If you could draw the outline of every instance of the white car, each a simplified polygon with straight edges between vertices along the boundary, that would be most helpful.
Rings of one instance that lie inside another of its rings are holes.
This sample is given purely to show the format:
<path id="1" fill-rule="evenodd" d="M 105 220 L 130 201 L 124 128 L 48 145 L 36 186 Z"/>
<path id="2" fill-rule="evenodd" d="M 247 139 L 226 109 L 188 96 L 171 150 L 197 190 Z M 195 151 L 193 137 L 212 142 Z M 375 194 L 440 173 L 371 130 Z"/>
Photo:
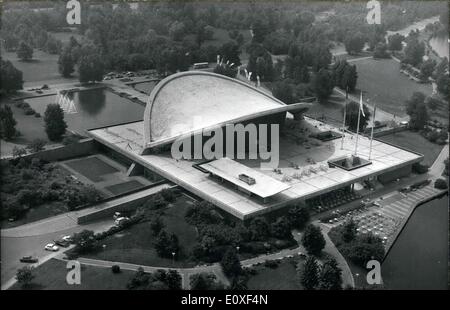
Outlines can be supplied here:
<path id="1" fill-rule="evenodd" d="M 66 235 L 66 236 L 61 237 L 61 239 L 67 242 L 72 242 L 73 240 L 71 236 L 70 235 Z"/>
<path id="2" fill-rule="evenodd" d="M 59 250 L 59 247 L 53 243 L 50 243 L 46 245 L 44 249 L 48 251 L 52 251 L 55 252 Z"/>

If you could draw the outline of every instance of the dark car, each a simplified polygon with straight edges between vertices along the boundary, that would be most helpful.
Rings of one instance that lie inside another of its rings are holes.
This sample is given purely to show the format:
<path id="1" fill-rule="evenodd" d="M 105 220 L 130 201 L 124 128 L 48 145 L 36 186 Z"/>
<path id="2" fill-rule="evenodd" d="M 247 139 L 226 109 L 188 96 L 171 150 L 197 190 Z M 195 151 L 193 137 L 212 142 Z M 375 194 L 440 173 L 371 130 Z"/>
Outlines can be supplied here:
<path id="1" fill-rule="evenodd" d="M 20 259 L 20 262 L 25 263 L 34 263 L 38 262 L 38 259 L 34 257 L 30 256 L 25 256 Z"/>
<path id="2" fill-rule="evenodd" d="M 62 240 L 58 240 L 54 241 L 55 244 L 60 246 L 63 247 L 69 247 L 70 243 L 69 241 L 64 240 L 60 239 Z"/>

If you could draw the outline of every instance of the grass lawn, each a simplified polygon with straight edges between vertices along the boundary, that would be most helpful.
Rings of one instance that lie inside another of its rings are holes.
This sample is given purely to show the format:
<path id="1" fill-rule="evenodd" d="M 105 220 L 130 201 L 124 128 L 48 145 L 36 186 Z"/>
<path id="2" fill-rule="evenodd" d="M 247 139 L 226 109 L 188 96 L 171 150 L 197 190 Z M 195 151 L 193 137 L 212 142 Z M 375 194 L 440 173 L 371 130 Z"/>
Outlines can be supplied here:
<path id="1" fill-rule="evenodd" d="M 191 199 L 183 195 L 177 199 L 175 203 L 170 205 L 165 211 L 163 218 L 167 232 L 177 234 L 182 251 L 181 257 L 173 263 L 172 259 L 162 258 L 158 256 L 154 247 L 155 238 L 152 234 L 149 222 L 145 222 L 134 225 L 127 229 L 114 235 L 108 237 L 101 241 L 102 244 L 106 245 L 105 249 L 97 253 L 85 255 L 87 257 L 104 260 L 124 262 L 151 266 L 172 267 L 191 267 L 196 264 L 190 261 L 188 256 L 190 251 L 197 242 L 197 233 L 196 229 L 185 221 L 184 216 L 190 205 Z"/>
<path id="2" fill-rule="evenodd" d="M 351 63 L 356 65 L 358 76 L 357 89 L 364 90 L 364 99 L 370 99 L 370 102 L 376 102 L 381 109 L 399 116 L 406 116 L 406 100 L 410 99 L 414 92 L 421 92 L 428 96 L 432 94 L 432 86 L 428 84 L 420 84 L 409 79 L 399 71 L 399 63 L 391 59 L 376 60 L 372 59 L 358 61 Z"/>
<path id="3" fill-rule="evenodd" d="M 409 131 L 403 131 L 393 134 L 391 134 L 378 138 L 379 140 L 397 145 L 422 154 L 424 155 L 424 159 L 422 163 L 431 166 L 441 151 L 444 145 L 439 145 L 431 142 L 426 139 L 417 132 Z"/>
<path id="4" fill-rule="evenodd" d="M 10 52 L 2 51 L 2 58 L 11 61 L 14 66 L 18 69 L 23 72 L 24 88 L 29 86 L 31 82 L 34 82 L 33 85 L 40 85 L 36 83 L 36 82 L 43 81 L 52 81 L 61 83 L 73 81 L 78 80 L 74 77 L 70 79 L 62 78 L 58 70 L 58 63 L 57 63 L 59 56 L 57 55 L 52 55 L 42 51 L 34 49 L 33 55 L 33 59 L 29 61 L 22 61 L 18 59 L 15 52 Z"/>
<path id="5" fill-rule="evenodd" d="M 118 172 L 118 170 L 97 157 L 88 157 L 77 160 L 64 163 L 74 170 L 87 178 L 93 182 L 98 182 L 102 181 L 102 175 Z"/>
<path id="6" fill-rule="evenodd" d="M 123 270 L 117 274 L 113 274 L 110 268 L 97 267 L 84 265 L 81 265 L 81 285 L 71 285 L 67 284 L 66 279 L 68 269 L 66 269 L 66 262 L 55 259 L 51 259 L 35 269 L 35 276 L 30 289 L 64 290 L 117 290 L 126 289 L 126 285 L 135 272 L 133 271 Z M 9 289 L 14 290 L 22 289 L 17 283 Z"/>
<path id="7" fill-rule="evenodd" d="M 130 191 L 138 189 L 144 186 L 143 184 L 136 180 L 133 180 L 129 181 L 113 185 L 104 188 L 111 192 L 115 195 L 119 195 Z"/>
<path id="8" fill-rule="evenodd" d="M 17 123 L 15 128 L 20 131 L 21 135 L 11 141 L 12 143 L 25 145 L 29 143 L 35 139 L 42 139 L 49 143 L 50 142 L 45 131 L 45 124 L 43 119 L 43 115 L 38 118 L 33 115 L 25 115 L 24 110 L 17 107 L 9 101 L 7 102 L 11 108 L 14 117 Z M 6 101 L 3 101 L 2 104 L 6 103 Z"/>
<path id="9" fill-rule="evenodd" d="M 299 290 L 303 289 L 301 284 L 300 284 L 297 272 L 296 267 L 298 260 L 297 258 L 287 258 L 282 260 L 277 268 L 273 269 L 261 265 L 252 268 L 257 271 L 257 274 L 250 277 L 247 283 L 248 290 Z"/>

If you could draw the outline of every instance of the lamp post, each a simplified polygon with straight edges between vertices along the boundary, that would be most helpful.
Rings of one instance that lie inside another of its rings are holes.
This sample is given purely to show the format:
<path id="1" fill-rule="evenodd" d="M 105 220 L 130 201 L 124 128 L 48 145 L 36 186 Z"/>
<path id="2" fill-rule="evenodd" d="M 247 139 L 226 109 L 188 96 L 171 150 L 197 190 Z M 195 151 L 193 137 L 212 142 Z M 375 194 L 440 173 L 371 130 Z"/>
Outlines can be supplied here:
<path id="1" fill-rule="evenodd" d="M 172 254 L 172 263 L 174 266 L 174 258 L 176 253 L 174 252 L 170 253 Z"/>

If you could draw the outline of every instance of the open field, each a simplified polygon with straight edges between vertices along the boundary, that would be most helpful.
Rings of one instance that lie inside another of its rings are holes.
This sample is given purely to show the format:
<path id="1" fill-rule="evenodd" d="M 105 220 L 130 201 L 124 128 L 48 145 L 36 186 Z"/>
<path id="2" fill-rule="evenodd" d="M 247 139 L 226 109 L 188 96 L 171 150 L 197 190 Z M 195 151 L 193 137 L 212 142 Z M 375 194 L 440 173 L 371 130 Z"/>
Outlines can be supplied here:
<path id="1" fill-rule="evenodd" d="M 372 59 L 366 59 L 351 63 L 356 65 L 358 74 L 357 90 L 356 92 L 358 95 L 360 89 L 363 91 L 364 99 L 369 99 L 371 103 L 376 103 L 378 107 L 387 112 L 400 116 L 406 116 L 406 101 L 411 97 L 414 92 L 422 92 L 427 96 L 432 94 L 432 87 L 428 84 L 420 84 L 408 79 L 405 75 L 401 74 L 399 70 L 399 63 L 391 59 L 376 60 Z"/>
<path id="2" fill-rule="evenodd" d="M 403 131 L 393 134 L 391 134 L 378 138 L 379 140 L 397 145 L 401 147 L 406 148 L 424 155 L 424 159 L 422 163 L 431 166 L 441 151 L 444 145 L 439 145 L 431 142 L 422 136 L 418 132 L 408 131 Z"/>
<path id="3" fill-rule="evenodd" d="M 14 117 L 17 122 L 16 129 L 20 131 L 21 134 L 22 135 L 10 141 L 16 144 L 21 144 L 25 145 L 36 139 L 42 139 L 49 143 L 50 142 L 45 131 L 45 125 L 42 113 L 40 118 L 38 118 L 33 115 L 25 115 L 24 110 L 15 106 L 14 104 L 7 102 L 11 108 Z"/>
<path id="4" fill-rule="evenodd" d="M 35 269 L 35 278 L 32 282 L 30 289 L 63 290 L 117 290 L 126 289 L 126 285 L 130 278 L 134 275 L 134 271 L 122 270 L 117 274 L 113 274 L 110 268 L 106 268 L 82 265 L 81 268 L 81 285 L 70 285 L 66 283 L 66 278 L 68 270 L 66 267 L 66 262 L 55 259 L 52 259 Z M 21 289 L 17 283 L 11 287 L 11 290 L 16 290 Z"/>
<path id="5" fill-rule="evenodd" d="M 62 78 L 58 71 L 58 55 L 52 55 L 34 48 L 33 57 L 32 61 L 22 61 L 18 59 L 15 52 L 10 52 L 2 51 L 2 58 L 11 61 L 16 68 L 23 72 L 24 88 L 33 85 L 38 85 L 43 86 L 36 82 L 42 81 L 56 83 L 65 83 L 78 80 L 74 77 L 69 79 Z"/>
<path id="6" fill-rule="evenodd" d="M 181 257 L 173 262 L 172 259 L 162 258 L 158 256 L 154 247 L 154 243 L 156 239 L 152 234 L 149 222 L 138 223 L 123 231 L 108 237 L 100 242 L 106 246 L 105 249 L 99 252 L 83 256 L 96 259 L 132 263 L 140 265 L 168 267 L 191 267 L 195 265 L 188 257 L 189 252 L 197 242 L 197 232 L 195 228 L 187 223 L 184 218 L 185 213 L 189 207 L 192 200 L 183 195 L 177 199 L 175 203 L 170 205 L 164 212 L 163 219 L 166 232 L 177 234 L 182 251 Z"/>
<path id="7" fill-rule="evenodd" d="M 299 279 L 296 268 L 296 264 L 299 259 L 293 258 L 282 259 L 277 268 L 272 269 L 263 265 L 253 267 L 257 272 L 257 274 L 250 277 L 247 283 L 248 290 L 301 290 L 302 286 L 299 281 Z"/>

